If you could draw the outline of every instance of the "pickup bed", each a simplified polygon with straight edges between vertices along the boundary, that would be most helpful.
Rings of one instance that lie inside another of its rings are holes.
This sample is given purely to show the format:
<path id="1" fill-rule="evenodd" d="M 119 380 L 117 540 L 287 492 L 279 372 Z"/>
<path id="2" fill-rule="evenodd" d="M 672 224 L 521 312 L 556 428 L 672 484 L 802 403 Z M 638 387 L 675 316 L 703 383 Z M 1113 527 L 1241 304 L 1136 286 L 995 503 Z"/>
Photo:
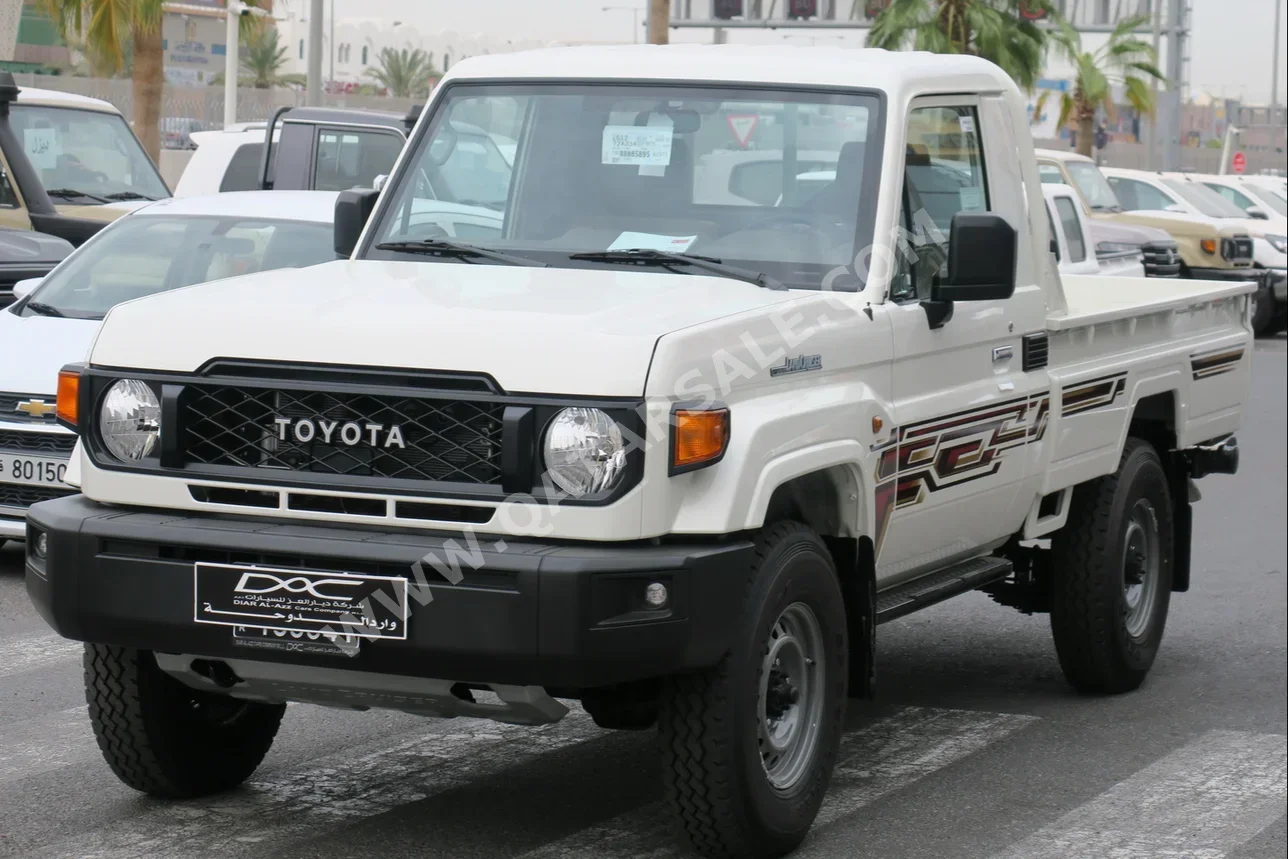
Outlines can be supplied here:
<path id="1" fill-rule="evenodd" d="M 821 49 L 681 46 L 562 49 L 464 60 L 436 90 L 384 189 L 340 194 L 334 244 L 347 261 L 179 290 L 113 308 L 86 361 L 61 373 L 57 414 L 81 436 L 67 477 L 84 495 L 35 505 L 27 523 L 27 588 L 41 614 L 61 635 L 85 642 L 89 711 L 107 761 L 126 784 L 157 797 L 186 797 L 226 789 L 247 778 L 267 752 L 289 700 L 544 725 L 580 704 L 601 727 L 657 730 L 667 797 L 686 841 L 704 856 L 780 856 L 803 840 L 826 793 L 848 701 L 872 694 L 878 625 L 974 588 L 1026 612 L 1050 612 L 1055 649 L 1068 681 L 1082 693 L 1126 693 L 1143 683 L 1161 644 L 1171 594 L 1187 590 L 1194 479 L 1237 467 L 1235 438 L 1250 380 L 1249 283 L 1058 275 L 1022 97 L 1002 71 L 975 57 Z M 455 215 L 431 190 L 468 128 L 517 141 L 511 171 L 468 149 L 469 204 L 495 214 L 486 244 L 462 243 L 443 223 Z M 754 161 L 760 195 L 716 195 L 702 169 L 748 147 L 773 156 Z M 177 318 L 201 321 L 169 338 Z"/>

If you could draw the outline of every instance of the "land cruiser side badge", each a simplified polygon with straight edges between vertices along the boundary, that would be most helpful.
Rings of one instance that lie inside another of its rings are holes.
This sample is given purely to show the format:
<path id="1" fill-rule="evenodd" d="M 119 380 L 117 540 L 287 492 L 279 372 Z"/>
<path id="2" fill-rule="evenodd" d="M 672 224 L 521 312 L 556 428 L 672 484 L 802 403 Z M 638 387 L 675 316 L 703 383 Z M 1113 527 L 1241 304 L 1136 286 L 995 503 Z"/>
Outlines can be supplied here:
<path id="1" fill-rule="evenodd" d="M 770 368 L 771 377 L 817 370 L 822 370 L 821 353 L 813 355 L 801 355 L 795 358 L 785 358 L 783 364 Z"/>

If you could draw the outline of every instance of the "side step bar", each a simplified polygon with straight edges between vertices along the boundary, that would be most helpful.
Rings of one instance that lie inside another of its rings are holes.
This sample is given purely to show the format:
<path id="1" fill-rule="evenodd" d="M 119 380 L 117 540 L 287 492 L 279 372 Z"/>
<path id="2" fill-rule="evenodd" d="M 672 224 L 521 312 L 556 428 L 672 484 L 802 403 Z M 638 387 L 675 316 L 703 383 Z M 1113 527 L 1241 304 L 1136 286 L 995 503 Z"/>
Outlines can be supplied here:
<path id="1" fill-rule="evenodd" d="M 1009 560 L 992 557 L 984 557 L 968 560 L 877 592 L 877 623 L 881 624 L 904 616 L 957 595 L 982 587 L 1010 575 L 1014 566 Z"/>

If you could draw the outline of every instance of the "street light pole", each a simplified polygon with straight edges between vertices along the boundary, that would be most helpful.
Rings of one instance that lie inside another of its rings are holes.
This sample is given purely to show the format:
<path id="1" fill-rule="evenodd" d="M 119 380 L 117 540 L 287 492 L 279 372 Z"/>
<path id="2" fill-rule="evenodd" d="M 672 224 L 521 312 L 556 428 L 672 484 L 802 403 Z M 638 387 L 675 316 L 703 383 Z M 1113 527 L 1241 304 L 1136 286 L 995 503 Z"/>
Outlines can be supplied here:
<path id="1" fill-rule="evenodd" d="M 335 37 L 335 6 L 336 0 L 331 0 L 329 29 L 330 31 L 330 48 L 329 55 L 330 59 L 329 68 L 328 79 L 334 82 L 335 78 L 334 66 L 337 47 Z"/>
<path id="2" fill-rule="evenodd" d="M 1282 23 L 1282 6 L 1283 0 L 1275 0 L 1275 21 L 1273 31 L 1272 76 L 1271 98 L 1270 102 L 1272 108 L 1278 106 L 1278 83 L 1279 61 L 1279 42 Z"/>
<path id="3" fill-rule="evenodd" d="M 239 70 L 239 37 L 241 9 L 242 3 L 230 0 L 226 12 L 226 41 L 224 127 L 228 128 L 236 122 L 237 101 Z"/>
<path id="4" fill-rule="evenodd" d="M 324 0 L 311 0 L 307 65 L 306 105 L 318 107 L 321 103 L 321 93 L 323 34 Z"/>

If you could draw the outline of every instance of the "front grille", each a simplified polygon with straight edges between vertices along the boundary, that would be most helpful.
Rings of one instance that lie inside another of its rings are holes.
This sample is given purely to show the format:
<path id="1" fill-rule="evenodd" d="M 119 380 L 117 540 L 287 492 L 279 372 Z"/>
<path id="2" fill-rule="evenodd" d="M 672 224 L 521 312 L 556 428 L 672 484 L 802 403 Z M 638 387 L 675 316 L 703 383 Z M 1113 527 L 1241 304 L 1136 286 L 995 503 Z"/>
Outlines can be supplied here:
<path id="1" fill-rule="evenodd" d="M 74 494 L 78 491 L 65 487 L 30 486 L 6 484 L 0 484 L 0 507 L 25 508 L 39 502 Z"/>
<path id="2" fill-rule="evenodd" d="M 231 466 L 304 473 L 492 485 L 501 483 L 502 406 L 494 403 L 375 394 L 278 390 L 236 386 L 186 385 L 179 401 L 181 458 L 185 465 Z M 389 443 L 392 427 L 398 426 L 405 447 Z M 345 424 L 357 427 L 344 433 Z"/>
<path id="3" fill-rule="evenodd" d="M 1181 270 L 1181 260 L 1176 242 L 1170 240 L 1149 242 L 1142 245 L 1142 259 L 1147 277 L 1156 277 L 1175 278 L 1180 276 Z"/>
<path id="4" fill-rule="evenodd" d="M 70 455 L 76 443 L 76 436 L 69 434 L 53 434 L 41 432 L 21 432 L 0 430 L 0 451 L 19 452 L 41 455 Z"/>
<path id="5" fill-rule="evenodd" d="M 1253 243 L 1251 238 L 1239 237 L 1222 239 L 1221 248 L 1221 255 L 1227 260 L 1233 262 L 1250 263 L 1253 257 Z"/>
<path id="6" fill-rule="evenodd" d="M 55 415 L 51 413 L 43 416 L 33 416 L 25 412 L 18 410 L 19 403 L 27 403 L 33 401 L 42 401 L 49 406 L 53 406 L 57 399 L 53 394 L 45 395 L 16 393 L 12 392 L 0 392 L 0 420 L 21 423 L 31 423 L 51 425 L 55 424 Z"/>

